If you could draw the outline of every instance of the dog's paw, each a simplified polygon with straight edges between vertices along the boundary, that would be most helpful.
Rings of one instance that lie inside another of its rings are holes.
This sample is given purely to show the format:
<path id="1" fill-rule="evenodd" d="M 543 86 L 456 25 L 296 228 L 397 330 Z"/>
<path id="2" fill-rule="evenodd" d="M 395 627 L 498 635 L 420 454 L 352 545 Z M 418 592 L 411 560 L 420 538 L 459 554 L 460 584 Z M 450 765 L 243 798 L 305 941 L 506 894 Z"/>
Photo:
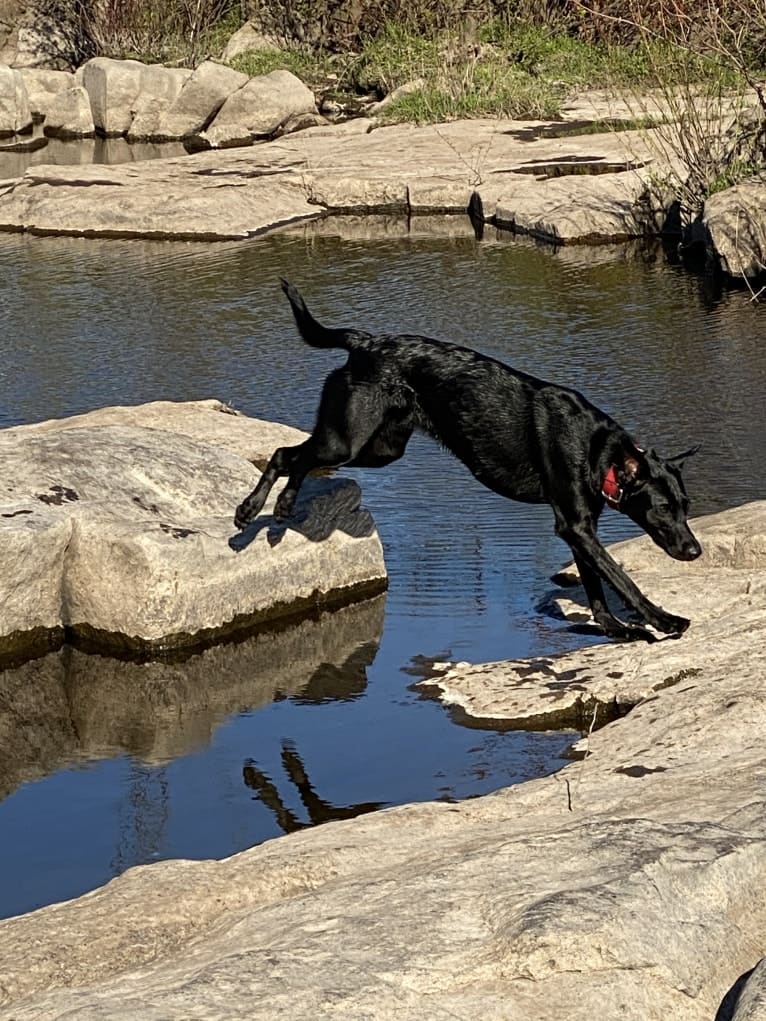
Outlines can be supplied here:
<path id="1" fill-rule="evenodd" d="M 615 618 L 612 622 L 599 622 L 602 630 L 607 637 L 617 641 L 645 641 L 649 643 L 657 642 L 657 638 L 653 633 L 643 626 L 620 621 Z"/>
<path id="2" fill-rule="evenodd" d="M 235 526 L 239 531 L 244 530 L 251 521 L 254 516 L 244 502 L 238 506 L 235 512 L 234 521 Z"/>
<path id="3" fill-rule="evenodd" d="M 658 630 L 666 634 L 679 635 L 686 631 L 690 624 L 690 620 L 682 617 L 667 613 L 658 614 L 655 619 L 651 619 L 649 623 Z"/>
<path id="4" fill-rule="evenodd" d="M 273 513 L 274 519 L 278 522 L 282 522 L 288 519 L 292 513 L 295 501 L 295 495 L 283 490 L 276 502 Z"/>

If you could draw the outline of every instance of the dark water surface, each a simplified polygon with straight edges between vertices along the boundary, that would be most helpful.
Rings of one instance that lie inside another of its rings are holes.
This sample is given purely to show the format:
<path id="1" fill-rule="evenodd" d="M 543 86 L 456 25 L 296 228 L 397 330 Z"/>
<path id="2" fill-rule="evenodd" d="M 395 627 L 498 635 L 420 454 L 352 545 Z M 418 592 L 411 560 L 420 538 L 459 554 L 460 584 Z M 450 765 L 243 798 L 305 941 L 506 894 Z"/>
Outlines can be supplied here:
<path id="1" fill-rule="evenodd" d="M 0 915 L 10 915 L 90 890 L 131 865 L 167 857 L 220 857 L 300 826 L 404 801 L 474 796 L 555 769 L 572 734 L 522 734 L 460 727 L 445 709 L 409 689 L 420 657 L 484 660 L 563 651 L 589 640 L 535 610 L 566 555 L 547 509 L 511 504 L 485 490 L 433 443 L 417 438 L 404 461 L 383 471 L 358 474 L 385 544 L 391 586 L 386 597 L 281 632 L 210 650 L 179 663 L 127 663 L 66 649 L 0 675 Z M 686 474 L 696 514 L 765 496 L 762 470 L 766 365 L 763 312 L 739 292 L 711 299 L 697 279 L 646 254 L 626 260 L 604 249 L 553 250 L 511 240 L 476 242 L 473 237 L 340 240 L 326 226 L 244 244 L 205 245 L 0 237 L 0 426 L 39 420 L 112 404 L 217 397 L 250 414 L 310 428 L 321 380 L 340 355 L 307 349 L 298 339 L 276 278 L 288 275 L 303 289 L 315 313 L 333 324 L 423 332 L 476 346 L 527 371 L 576 386 L 634 431 L 637 440 L 668 454 L 702 442 Z M 632 534 L 629 522 L 607 513 L 602 531 L 608 539 Z"/>

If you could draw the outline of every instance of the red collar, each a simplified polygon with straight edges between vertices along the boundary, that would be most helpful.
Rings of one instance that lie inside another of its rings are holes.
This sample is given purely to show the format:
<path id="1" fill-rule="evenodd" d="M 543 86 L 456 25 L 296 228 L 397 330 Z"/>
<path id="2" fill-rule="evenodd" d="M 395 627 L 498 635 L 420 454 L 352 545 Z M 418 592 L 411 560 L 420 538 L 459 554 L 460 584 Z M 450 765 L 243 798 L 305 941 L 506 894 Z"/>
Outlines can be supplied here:
<path id="1" fill-rule="evenodd" d="M 623 494 L 623 490 L 619 483 L 617 475 L 617 466 L 612 464 L 609 468 L 603 480 L 601 493 L 608 505 L 614 509 L 619 509 Z"/>

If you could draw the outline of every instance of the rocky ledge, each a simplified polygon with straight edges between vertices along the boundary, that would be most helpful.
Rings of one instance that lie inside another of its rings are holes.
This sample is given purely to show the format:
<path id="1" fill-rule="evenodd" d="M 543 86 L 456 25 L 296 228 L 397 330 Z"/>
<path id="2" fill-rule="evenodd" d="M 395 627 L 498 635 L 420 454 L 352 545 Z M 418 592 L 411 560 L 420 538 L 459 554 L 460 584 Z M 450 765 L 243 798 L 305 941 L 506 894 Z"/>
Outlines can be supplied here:
<path id="1" fill-rule="evenodd" d="M 664 198 L 655 194 L 655 159 L 647 132 L 629 131 L 550 138 L 543 123 L 486 120 L 460 121 L 442 125 L 377 127 L 361 119 L 340 124 L 314 127 L 251 147 L 109 166 L 33 166 L 20 178 L 0 182 L 0 229 L 45 234 L 211 240 L 240 239 L 295 222 L 334 213 L 395 214 L 466 213 L 470 204 L 494 225 L 559 243 L 611 241 L 656 233 L 664 224 Z M 588 107 L 594 117 L 604 110 L 602 99 Z M 571 116 L 583 115 L 583 106 L 577 106 Z"/>
<path id="2" fill-rule="evenodd" d="M 248 418 L 212 400 L 179 404 L 161 402 L 135 407 L 107 408 L 76 417 L 0 430 L 0 454 L 3 464 L 3 493 L 0 499 L 0 599 L 3 609 L 0 631 L 0 653 L 17 658 L 72 635 L 101 647 L 151 651 L 198 644 L 271 619 L 380 592 L 386 585 L 381 545 L 369 513 L 360 505 L 361 493 L 354 481 L 327 477 L 308 480 L 290 527 L 276 526 L 268 510 L 241 535 L 233 527 L 233 509 L 258 481 L 257 464 L 263 464 L 279 444 L 300 442 L 304 435 L 297 430 Z"/>
<path id="3" fill-rule="evenodd" d="M 693 626 L 681 640 L 624 646 L 604 645 L 557 660 L 488 668 L 453 667 L 440 682 L 452 703 L 514 721 L 544 715 L 569 689 L 586 700 L 588 730 L 594 704 L 624 699 L 622 718 L 591 732 L 579 745 L 580 758 L 555 775 L 459 804 L 410 805 L 270 841 L 224 861 L 173 861 L 134 869 L 90 895 L 0 923 L 0 1017 L 5 1021 L 114 1021 L 221 1018 L 434 1021 L 447 1017 L 526 1021 L 713 1021 L 754 1021 L 762 1015 L 766 965 L 759 963 L 766 940 L 766 792 L 765 601 L 766 512 L 766 501 L 695 522 L 708 556 L 692 565 L 675 564 L 640 541 L 619 547 L 618 554 L 652 596 L 693 617 Z M 469 696 L 481 683 L 492 690 L 482 703 Z"/>

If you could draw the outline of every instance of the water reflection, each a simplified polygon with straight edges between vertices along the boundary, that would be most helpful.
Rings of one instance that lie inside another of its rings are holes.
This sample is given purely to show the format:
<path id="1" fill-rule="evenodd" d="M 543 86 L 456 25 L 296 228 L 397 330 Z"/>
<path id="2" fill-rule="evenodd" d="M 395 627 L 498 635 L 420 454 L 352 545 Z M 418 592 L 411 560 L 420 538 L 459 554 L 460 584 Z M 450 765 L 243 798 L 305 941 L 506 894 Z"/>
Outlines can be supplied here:
<path id="1" fill-rule="evenodd" d="M 295 788 L 308 815 L 308 821 L 301 821 L 295 812 L 287 806 L 273 780 L 258 768 L 254 760 L 247 760 L 243 768 L 243 780 L 246 786 L 256 792 L 254 796 L 272 812 L 281 830 L 286 834 L 327 822 L 348 819 L 383 808 L 384 802 L 361 802 L 346 806 L 335 806 L 317 794 L 309 779 L 305 766 L 294 744 L 283 740 L 281 756 L 282 765 L 287 778 Z"/>
<path id="2" fill-rule="evenodd" d="M 33 136 L 19 136 L 16 142 L 7 139 L 0 143 L 0 179 L 21 177 L 27 168 L 42 165 L 57 165 L 62 166 L 95 164 L 110 165 L 183 155 L 187 152 L 182 142 L 154 143 L 144 142 L 130 143 L 123 137 L 108 138 L 100 137 L 68 140 L 49 138 L 43 135 L 41 126 L 37 125 Z"/>
<path id="3" fill-rule="evenodd" d="M 177 663 L 155 662 L 139 663 L 83 653 L 69 646 L 16 668 L 0 671 L 0 798 L 8 796 L 20 783 L 38 778 L 76 762 L 129 754 L 149 766 L 164 763 L 207 746 L 221 722 L 234 713 L 251 712 L 281 698 L 299 697 L 304 704 L 358 698 L 367 684 L 366 670 L 375 657 L 383 626 L 385 597 L 380 597 L 302 622 L 282 632 L 261 634 L 245 641 L 217 646 Z"/>

